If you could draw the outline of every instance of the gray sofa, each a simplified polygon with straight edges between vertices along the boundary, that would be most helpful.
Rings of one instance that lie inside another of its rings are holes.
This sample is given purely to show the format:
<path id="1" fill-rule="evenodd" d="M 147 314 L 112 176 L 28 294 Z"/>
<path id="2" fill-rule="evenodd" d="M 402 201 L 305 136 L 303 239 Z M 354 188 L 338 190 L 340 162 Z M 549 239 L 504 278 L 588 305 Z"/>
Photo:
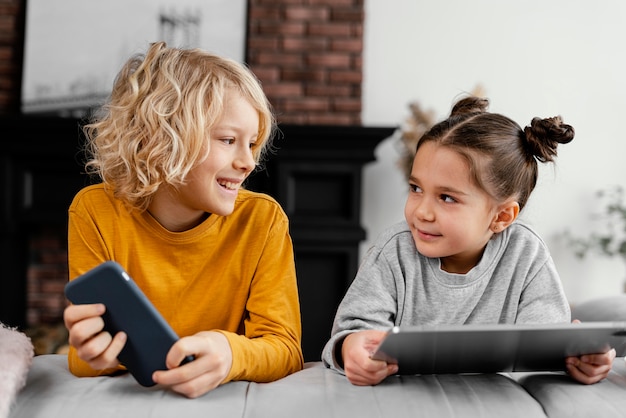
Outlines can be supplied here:
<path id="1" fill-rule="evenodd" d="M 596 385 L 582 385 L 559 373 L 531 373 L 393 376 L 376 386 L 360 387 L 351 385 L 344 376 L 325 368 L 320 362 L 308 362 L 303 370 L 273 383 L 230 382 L 197 399 L 188 399 L 155 387 L 147 388 L 138 385 L 131 376 L 76 378 L 67 371 L 67 358 L 63 355 L 35 356 L 26 383 L 11 407 L 10 418 L 101 417 L 253 417 L 395 417 L 568 417 L 626 417 L 626 362 L 618 357 L 608 378 Z M 583 320 L 626 320 L 626 295 L 596 301 L 573 308 L 573 317 Z"/>

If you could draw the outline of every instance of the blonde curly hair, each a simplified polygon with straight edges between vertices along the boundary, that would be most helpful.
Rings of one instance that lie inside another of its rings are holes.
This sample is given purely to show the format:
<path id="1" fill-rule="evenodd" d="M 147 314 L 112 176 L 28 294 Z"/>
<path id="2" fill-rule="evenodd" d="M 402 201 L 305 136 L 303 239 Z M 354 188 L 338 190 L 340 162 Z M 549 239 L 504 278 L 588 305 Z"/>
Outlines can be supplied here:
<path id="1" fill-rule="evenodd" d="M 109 100 L 94 114 L 90 123 L 84 126 L 88 159 L 85 166 L 89 174 L 97 175 L 114 194 L 132 208 L 145 211 L 159 186 L 166 184 L 176 187 L 184 184 L 188 173 L 208 155 L 209 131 L 222 115 L 225 96 L 230 89 L 236 89 L 259 113 L 259 128 L 256 146 L 252 152 L 258 164 L 268 149 L 276 124 L 271 106 L 254 74 L 238 62 L 197 49 L 168 48 L 164 42 L 152 43 L 145 55 L 137 54 L 129 59 L 116 77 Z"/>

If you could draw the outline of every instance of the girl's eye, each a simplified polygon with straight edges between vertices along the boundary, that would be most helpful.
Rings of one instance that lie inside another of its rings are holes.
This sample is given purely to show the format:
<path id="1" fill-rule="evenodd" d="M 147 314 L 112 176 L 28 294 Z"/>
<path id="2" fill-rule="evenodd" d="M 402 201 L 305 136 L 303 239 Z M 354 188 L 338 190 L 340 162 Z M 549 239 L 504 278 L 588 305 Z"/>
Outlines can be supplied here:
<path id="1" fill-rule="evenodd" d="M 421 192 L 421 188 L 418 186 L 414 184 L 409 184 L 410 191 L 417 193 Z"/>
<path id="2" fill-rule="evenodd" d="M 456 202 L 456 199 L 448 195 L 443 194 L 440 198 L 441 198 L 441 200 L 447 203 L 452 203 Z"/>

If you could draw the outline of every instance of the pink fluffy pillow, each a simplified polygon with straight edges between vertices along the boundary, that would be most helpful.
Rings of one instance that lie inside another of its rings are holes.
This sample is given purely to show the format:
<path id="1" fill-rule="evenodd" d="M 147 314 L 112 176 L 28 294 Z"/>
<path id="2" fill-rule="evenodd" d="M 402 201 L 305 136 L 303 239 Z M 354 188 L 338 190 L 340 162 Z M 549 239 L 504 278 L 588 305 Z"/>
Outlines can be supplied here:
<path id="1" fill-rule="evenodd" d="M 34 356 L 34 351 L 32 343 L 29 337 L 15 329 L 9 328 L 0 323 L 0 374 L 2 377 L 0 380 L 0 418 L 7 417 L 17 394 L 22 389 L 26 382 L 27 375 Z"/>

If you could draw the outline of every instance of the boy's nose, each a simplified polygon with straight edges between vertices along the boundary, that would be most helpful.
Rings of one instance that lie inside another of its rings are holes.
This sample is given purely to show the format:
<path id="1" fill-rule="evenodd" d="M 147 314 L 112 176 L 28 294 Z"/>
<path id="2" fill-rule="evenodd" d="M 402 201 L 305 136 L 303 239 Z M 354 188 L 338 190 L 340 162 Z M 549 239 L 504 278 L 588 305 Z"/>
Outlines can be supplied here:
<path id="1" fill-rule="evenodd" d="M 239 153 L 238 154 L 235 163 L 236 167 L 247 172 L 251 172 L 256 166 L 256 162 L 252 154 L 251 150 L 248 149 Z"/>

